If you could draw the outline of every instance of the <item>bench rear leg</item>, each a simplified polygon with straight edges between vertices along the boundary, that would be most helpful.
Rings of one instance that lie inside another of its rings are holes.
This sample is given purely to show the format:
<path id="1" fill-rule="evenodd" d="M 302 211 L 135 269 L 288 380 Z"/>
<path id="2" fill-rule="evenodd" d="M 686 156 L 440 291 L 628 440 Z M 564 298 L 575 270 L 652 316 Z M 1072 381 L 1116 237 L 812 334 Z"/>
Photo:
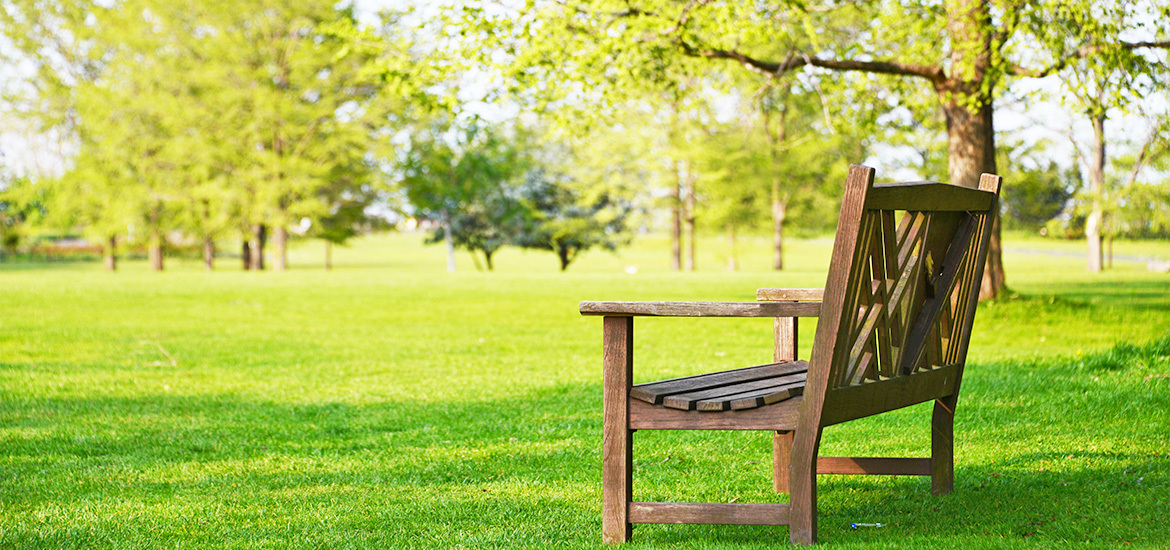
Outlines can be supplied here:
<path id="1" fill-rule="evenodd" d="M 949 396 L 935 401 L 932 419 L 931 492 L 936 495 L 952 493 L 954 480 L 953 465 L 953 435 L 954 413 L 956 401 L 955 396 Z"/>

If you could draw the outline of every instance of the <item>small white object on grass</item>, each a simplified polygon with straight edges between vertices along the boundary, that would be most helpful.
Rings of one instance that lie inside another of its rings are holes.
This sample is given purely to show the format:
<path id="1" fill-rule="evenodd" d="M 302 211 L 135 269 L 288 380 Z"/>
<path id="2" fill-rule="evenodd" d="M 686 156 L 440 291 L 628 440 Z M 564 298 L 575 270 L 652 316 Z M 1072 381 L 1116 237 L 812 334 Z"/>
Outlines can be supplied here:
<path id="1" fill-rule="evenodd" d="M 632 275 L 637 273 L 639 269 L 635 266 L 630 265 L 632 266 L 629 266 L 625 267 L 625 272 L 628 274 Z"/>
<path id="2" fill-rule="evenodd" d="M 851 523 L 851 528 L 856 530 L 860 527 L 884 527 L 885 525 L 881 523 Z"/>

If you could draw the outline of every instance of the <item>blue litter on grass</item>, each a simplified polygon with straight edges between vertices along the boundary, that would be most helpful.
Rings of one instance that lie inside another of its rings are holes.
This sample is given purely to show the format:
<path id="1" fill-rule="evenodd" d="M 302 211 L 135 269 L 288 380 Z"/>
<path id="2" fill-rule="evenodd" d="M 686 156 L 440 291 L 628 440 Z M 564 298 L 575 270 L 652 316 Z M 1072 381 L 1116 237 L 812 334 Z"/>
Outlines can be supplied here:
<path id="1" fill-rule="evenodd" d="M 850 525 L 852 529 L 856 530 L 860 527 L 884 527 L 885 525 L 881 523 L 851 523 Z"/>

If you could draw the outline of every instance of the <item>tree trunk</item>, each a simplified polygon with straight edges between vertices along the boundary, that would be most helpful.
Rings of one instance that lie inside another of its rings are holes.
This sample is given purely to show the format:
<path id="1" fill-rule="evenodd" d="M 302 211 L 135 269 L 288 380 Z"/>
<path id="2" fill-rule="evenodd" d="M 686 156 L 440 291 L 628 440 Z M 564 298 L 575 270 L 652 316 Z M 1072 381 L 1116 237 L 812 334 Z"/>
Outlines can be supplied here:
<path id="1" fill-rule="evenodd" d="M 215 250 L 214 241 L 211 236 L 205 236 L 203 243 L 203 258 L 205 269 L 211 272 L 214 268 L 214 262 Z"/>
<path id="2" fill-rule="evenodd" d="M 243 270 L 247 271 L 252 269 L 249 239 L 245 238 L 242 241 L 242 247 L 241 251 L 242 265 Z"/>
<path id="3" fill-rule="evenodd" d="M 250 245 L 250 265 L 252 270 L 264 270 L 264 257 L 263 253 L 267 238 L 267 229 L 265 225 L 261 224 L 255 224 L 252 228 L 252 241 Z"/>
<path id="4" fill-rule="evenodd" d="M 475 249 L 469 250 L 469 256 L 471 257 L 474 266 L 477 272 L 483 272 L 484 268 L 481 264 L 478 256 Z"/>
<path id="5" fill-rule="evenodd" d="M 116 236 L 110 236 L 107 240 L 106 244 L 103 248 L 103 261 L 105 269 L 109 271 L 115 271 L 117 266 L 116 253 Z"/>
<path id="6" fill-rule="evenodd" d="M 148 256 L 150 267 L 153 271 L 161 271 L 164 269 L 163 260 L 163 239 L 160 230 L 156 228 L 152 230 L 148 247 Z"/>
<path id="7" fill-rule="evenodd" d="M 682 266 L 682 201 L 681 190 L 683 185 L 682 178 L 681 161 L 675 161 L 676 180 L 671 198 L 671 210 L 672 214 L 671 229 L 671 269 L 675 271 L 681 270 Z"/>
<path id="8" fill-rule="evenodd" d="M 326 271 L 330 271 L 332 268 L 332 242 L 328 240 L 325 240 L 324 259 L 324 267 Z"/>
<path id="9" fill-rule="evenodd" d="M 488 271 L 493 271 L 494 267 L 492 259 L 493 252 L 484 250 L 484 254 L 486 266 Z"/>
<path id="10" fill-rule="evenodd" d="M 947 30 L 951 45 L 950 77 L 935 82 L 935 87 L 946 117 L 948 136 L 948 174 L 950 183 L 977 188 L 981 173 L 997 173 L 995 155 L 993 89 L 998 77 L 991 72 L 991 58 L 992 26 L 988 3 L 984 0 L 945 0 L 948 19 Z M 999 212 L 994 212 L 992 231 L 979 299 L 995 298 L 1005 287 Z"/>
<path id="11" fill-rule="evenodd" d="M 1090 189 L 1091 210 L 1086 221 L 1085 232 L 1088 246 L 1087 263 L 1087 270 L 1091 273 L 1097 273 L 1101 271 L 1103 258 L 1102 246 L 1102 227 L 1103 215 L 1102 196 L 1104 191 L 1105 155 L 1104 127 L 1105 113 L 1101 112 L 1091 115 L 1094 135 L 1088 170 Z"/>
<path id="12" fill-rule="evenodd" d="M 696 197 L 695 196 L 695 178 L 692 174 L 688 173 L 686 181 L 685 220 L 688 245 L 686 260 L 686 271 L 695 271 L 696 267 L 696 243 L 695 210 Z"/>
<path id="13" fill-rule="evenodd" d="M 455 256 L 453 238 L 451 231 L 451 222 L 448 213 L 444 210 L 442 213 L 442 220 L 444 235 L 444 239 L 447 258 L 447 272 L 452 273 L 456 272 Z"/>
<path id="14" fill-rule="evenodd" d="M 567 247 L 557 246 L 557 254 L 560 264 L 560 271 L 566 271 L 572 260 L 570 253 L 570 249 L 566 248 Z"/>
<path id="15" fill-rule="evenodd" d="M 734 226 L 728 224 L 727 229 L 727 234 L 729 249 L 729 256 L 727 268 L 730 271 L 737 271 L 738 269 L 737 253 L 736 248 L 736 231 Z"/>
<path id="16" fill-rule="evenodd" d="M 282 225 L 277 225 L 274 229 L 273 237 L 276 250 L 274 269 L 277 271 L 283 271 L 287 270 L 287 244 L 288 236 L 287 229 Z"/>
<path id="17" fill-rule="evenodd" d="M 770 144 L 770 154 L 772 162 L 772 176 L 771 195 L 773 226 L 773 270 L 783 270 L 783 237 L 782 230 L 786 212 L 786 202 L 782 195 L 781 150 L 786 141 L 786 122 L 789 96 L 791 87 L 791 81 L 786 81 L 780 92 L 779 114 L 777 127 L 772 130 L 770 111 L 765 110 L 764 130 Z"/>
<path id="18" fill-rule="evenodd" d="M 993 108 L 990 98 L 984 99 L 982 107 L 972 110 L 965 106 L 961 97 L 944 103 L 948 134 L 948 170 L 950 183 L 970 187 L 977 187 L 982 173 L 997 173 L 993 121 Z M 1005 277 L 1002 259 L 1002 249 L 999 212 L 995 212 L 989 246 L 987 263 L 984 270 L 979 299 L 990 299 L 996 297 L 1005 287 Z"/>
<path id="19" fill-rule="evenodd" d="M 774 250 L 773 265 L 773 270 L 783 270 L 783 265 L 782 253 L 783 247 L 783 226 L 786 215 L 786 210 L 787 206 L 786 202 L 779 200 L 779 176 L 774 179 L 774 190 L 772 207 L 773 227 L 773 246 Z"/>

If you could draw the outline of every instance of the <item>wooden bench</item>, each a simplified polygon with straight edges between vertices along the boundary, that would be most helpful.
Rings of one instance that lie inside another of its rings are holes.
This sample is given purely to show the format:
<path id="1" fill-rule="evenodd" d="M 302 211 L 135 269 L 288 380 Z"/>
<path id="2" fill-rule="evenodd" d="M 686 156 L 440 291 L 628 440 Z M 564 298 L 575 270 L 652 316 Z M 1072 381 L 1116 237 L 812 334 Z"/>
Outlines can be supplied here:
<path id="1" fill-rule="evenodd" d="M 603 541 L 612 543 L 628 541 L 635 523 L 699 523 L 789 525 L 791 542 L 808 545 L 816 541 L 816 474 L 930 475 L 933 493 L 947 493 L 953 489 L 953 420 L 1001 178 L 984 173 L 977 190 L 929 181 L 874 185 L 872 168 L 850 167 L 826 287 L 822 289 L 759 289 L 755 303 L 697 302 L 581 302 L 581 314 L 603 316 Z M 632 435 L 637 430 L 773 430 L 773 488 L 790 494 L 790 503 L 705 503 L 637 502 L 632 499 Z M 774 363 L 632 386 L 633 317 L 649 317 L 761 317 L 774 319 Z M 934 399 L 930 458 L 817 457 L 824 427 Z M 797 318 L 819 318 L 810 361 L 797 360 Z"/>

